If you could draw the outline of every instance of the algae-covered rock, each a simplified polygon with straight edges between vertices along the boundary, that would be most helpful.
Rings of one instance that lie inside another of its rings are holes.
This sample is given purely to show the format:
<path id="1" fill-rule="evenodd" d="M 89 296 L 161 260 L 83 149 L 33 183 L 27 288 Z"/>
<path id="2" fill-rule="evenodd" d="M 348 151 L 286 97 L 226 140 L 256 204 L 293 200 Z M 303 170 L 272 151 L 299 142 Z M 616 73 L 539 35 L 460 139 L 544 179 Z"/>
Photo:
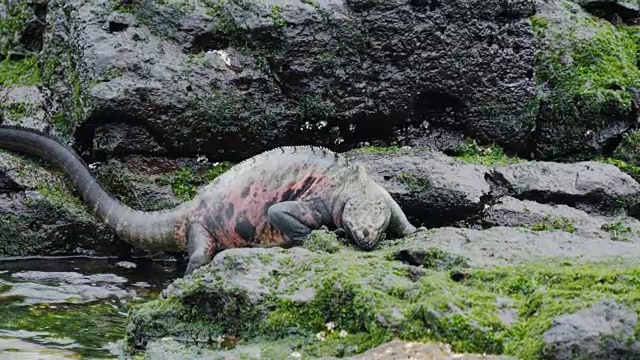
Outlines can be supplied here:
<path id="1" fill-rule="evenodd" d="M 47 129 L 47 123 L 46 108 L 44 102 L 44 97 L 39 89 L 35 86 L 12 86 L 8 87 L 0 88 L 0 122 L 4 125 L 19 125 L 36 129 L 42 131 Z"/>
<path id="2" fill-rule="evenodd" d="M 299 359 L 303 356 L 297 351 L 288 353 L 270 349 L 265 351 L 261 347 L 254 345 L 239 346 L 231 351 L 209 350 L 186 345 L 171 339 L 167 338 L 150 343 L 142 359 L 147 360 L 205 360 L 246 360 L 271 359 Z M 330 356 L 321 357 L 320 360 L 335 360 L 339 359 L 350 360 L 400 360 L 413 359 L 446 360 L 514 360 L 516 359 L 508 356 L 478 355 L 453 353 L 448 345 L 443 344 L 410 342 L 395 340 L 369 350 L 364 353 L 352 356 L 341 357 L 341 358 Z"/>
<path id="3" fill-rule="evenodd" d="M 588 13 L 576 3 L 564 0 L 538 1 L 538 10 L 531 20 L 537 38 L 536 61 L 536 78 L 540 104 L 534 138 L 536 155 L 544 159 L 565 158 L 582 158 L 606 152 L 619 141 L 621 135 L 635 127 L 638 117 L 638 89 L 640 85 L 640 71 L 637 66 L 638 41 L 635 30 L 624 26 L 617 27 Z"/>
<path id="4" fill-rule="evenodd" d="M 0 178 L 4 179 L 1 183 L 7 187 L 2 189 L 3 193 L 0 197 L 0 256 L 59 255 L 98 253 L 117 253 L 121 244 L 115 240 L 112 233 L 92 215 L 86 207 L 69 188 L 68 184 L 63 174 L 27 159 L 5 152 L 0 152 Z"/>
<path id="5" fill-rule="evenodd" d="M 200 349 L 207 354 L 232 359 L 244 354 L 250 358 L 289 358 L 294 352 L 306 359 L 353 356 L 397 338 L 407 340 L 436 341 L 451 344 L 453 352 L 511 355 L 519 359 L 544 359 L 544 334 L 551 326 L 554 318 L 591 306 L 604 296 L 633 308 L 639 305 L 635 292 L 638 276 L 637 260 L 640 256 L 640 239 L 622 242 L 552 230 L 535 231 L 515 228 L 496 228 L 481 231 L 466 229 L 439 229 L 388 242 L 375 251 L 367 252 L 346 244 L 335 252 L 311 251 L 303 248 L 231 249 L 219 253 L 210 264 L 171 284 L 160 298 L 138 307 L 131 314 L 125 340 L 131 353 L 172 354 L 177 358 Z"/>

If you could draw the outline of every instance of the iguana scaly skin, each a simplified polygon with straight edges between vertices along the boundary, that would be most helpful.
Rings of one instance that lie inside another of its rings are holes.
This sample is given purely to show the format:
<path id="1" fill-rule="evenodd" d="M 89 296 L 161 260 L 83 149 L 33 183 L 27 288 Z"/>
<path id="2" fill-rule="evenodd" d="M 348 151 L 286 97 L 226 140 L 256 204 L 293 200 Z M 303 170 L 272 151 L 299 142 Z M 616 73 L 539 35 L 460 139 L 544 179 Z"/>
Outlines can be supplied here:
<path id="1" fill-rule="evenodd" d="M 259 154 L 236 165 L 201 189 L 194 198 L 172 209 L 148 212 L 135 210 L 125 205 L 105 191 L 88 170 L 86 164 L 75 152 L 47 134 L 21 127 L 0 126 L 0 148 L 40 157 L 54 164 L 69 176 L 78 192 L 97 217 L 113 230 L 118 236 L 132 245 L 151 250 L 188 251 L 189 257 L 186 274 L 211 261 L 215 253 L 227 248 L 280 246 L 289 247 L 300 244 L 309 238 L 311 230 L 324 227 L 344 230 L 357 245 L 365 249 L 372 249 L 387 233 L 398 236 L 405 236 L 420 230 L 410 223 L 401 209 L 386 190 L 369 177 L 362 165 L 349 163 L 344 157 L 325 148 L 308 146 L 281 147 Z"/>

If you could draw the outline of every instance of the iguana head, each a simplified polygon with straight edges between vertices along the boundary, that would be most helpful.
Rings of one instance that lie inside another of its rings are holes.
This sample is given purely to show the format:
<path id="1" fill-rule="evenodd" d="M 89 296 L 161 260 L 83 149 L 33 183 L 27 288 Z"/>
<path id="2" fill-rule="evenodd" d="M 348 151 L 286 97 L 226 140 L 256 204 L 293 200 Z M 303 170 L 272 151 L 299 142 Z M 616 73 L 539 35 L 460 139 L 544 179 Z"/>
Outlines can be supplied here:
<path id="1" fill-rule="evenodd" d="M 379 185 L 378 185 L 366 175 L 364 168 L 360 165 L 358 168 L 358 183 L 349 190 L 349 198 L 346 202 L 343 210 L 342 217 L 343 226 L 357 245 L 365 250 L 369 250 L 383 240 L 391 217 L 391 209 L 387 202 L 387 198 Z"/>

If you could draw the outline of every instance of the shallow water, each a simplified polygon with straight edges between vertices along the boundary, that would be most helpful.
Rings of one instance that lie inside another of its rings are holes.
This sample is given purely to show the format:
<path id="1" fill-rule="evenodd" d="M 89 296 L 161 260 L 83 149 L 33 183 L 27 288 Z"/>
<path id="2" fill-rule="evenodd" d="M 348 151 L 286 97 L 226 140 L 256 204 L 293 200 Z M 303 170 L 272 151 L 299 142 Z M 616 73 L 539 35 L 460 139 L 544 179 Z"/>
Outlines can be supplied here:
<path id="1" fill-rule="evenodd" d="M 114 343 L 123 337 L 126 325 L 127 312 L 130 305 L 155 296 L 174 279 L 179 276 L 175 264 L 171 262 L 154 262 L 144 259 L 137 259 L 127 262 L 103 258 L 64 257 L 60 258 L 0 259 L 0 359 L 30 359 L 117 358 L 112 350 Z"/>

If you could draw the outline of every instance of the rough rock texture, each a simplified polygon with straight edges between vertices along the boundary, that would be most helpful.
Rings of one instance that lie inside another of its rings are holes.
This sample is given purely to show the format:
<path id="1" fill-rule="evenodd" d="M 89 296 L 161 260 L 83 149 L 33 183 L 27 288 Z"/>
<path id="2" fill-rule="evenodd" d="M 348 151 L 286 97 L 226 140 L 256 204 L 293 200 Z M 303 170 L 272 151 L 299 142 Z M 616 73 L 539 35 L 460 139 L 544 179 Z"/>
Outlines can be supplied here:
<path id="1" fill-rule="evenodd" d="M 69 186 L 70 182 L 63 174 L 48 165 L 5 152 L 0 152 L 0 231 L 0 256 L 63 255 L 86 254 L 103 255 L 120 254 L 146 254 L 144 250 L 131 247 L 116 238 L 112 231 L 99 221 L 84 204 L 77 193 Z M 196 161 L 178 160 L 152 161 L 153 165 L 148 165 L 146 160 L 133 156 L 122 162 L 112 161 L 96 170 L 96 176 L 107 189 L 118 195 L 121 200 L 134 208 L 152 210 L 167 208 L 178 204 L 183 200 L 173 194 L 171 185 L 180 187 L 193 186 L 187 182 L 191 179 L 177 180 L 172 171 Z M 137 172 L 130 172 L 129 167 L 136 168 Z"/>
<path id="2" fill-rule="evenodd" d="M 579 4 L 590 13 L 594 15 L 607 20 L 615 25 L 623 23 L 630 24 L 636 24 L 640 15 L 640 5 L 637 1 L 631 0 L 575 0 L 575 2 Z"/>
<path id="3" fill-rule="evenodd" d="M 525 162 L 495 168 L 492 177 L 499 185 L 505 187 L 510 195 L 520 199 L 534 200 L 541 203 L 564 204 L 588 211 L 609 213 L 614 212 L 622 208 L 628 210 L 630 214 L 637 214 L 640 201 L 640 185 L 629 175 L 621 171 L 615 166 L 598 162 L 587 161 L 575 163 Z"/>
<path id="4" fill-rule="evenodd" d="M 408 216 L 428 226 L 438 226 L 452 223 L 458 220 L 465 219 L 481 210 L 485 204 L 491 197 L 491 184 L 484 179 L 488 172 L 488 167 L 482 165 L 466 163 L 425 148 L 412 149 L 378 153 L 370 151 L 356 150 L 346 153 L 349 159 L 363 163 L 375 180 L 384 186 L 405 210 Z"/>
<path id="5" fill-rule="evenodd" d="M 553 324 L 544 334 L 545 345 L 544 350 L 545 358 L 556 360 L 573 358 L 580 355 L 582 358 L 607 360 L 612 359 L 631 359 L 640 357 L 640 342 L 636 338 L 635 334 L 638 316 L 636 311 L 611 300 L 604 300 L 590 307 L 579 311 L 573 314 L 562 316 L 554 320 Z"/>
<path id="6" fill-rule="evenodd" d="M 20 125 L 41 130 L 46 130 L 46 121 L 47 117 L 43 93 L 35 86 L 16 86 L 14 87 L 0 87 L 0 123 L 5 124 Z"/>
<path id="7" fill-rule="evenodd" d="M 517 358 L 552 359 L 551 355 L 543 355 L 543 332 L 550 328 L 553 318 L 590 306 L 604 296 L 631 306 L 638 303 L 634 293 L 637 280 L 637 260 L 640 255 L 640 238 L 624 242 L 592 237 L 579 237 L 561 230 L 530 231 L 514 228 L 495 228 L 481 231 L 442 228 L 391 242 L 374 252 L 363 252 L 352 246 L 328 246 L 336 237 L 317 231 L 307 248 L 237 249 L 226 250 L 217 255 L 211 263 L 189 276 L 175 281 L 164 291 L 161 299 L 145 304 L 132 312 L 127 332 L 128 351 L 144 351 L 148 343 L 153 354 L 164 348 L 159 339 L 173 339 L 186 345 L 209 346 L 219 354 L 247 353 L 248 358 L 286 358 L 294 351 L 306 358 L 355 355 L 400 335 L 406 340 L 425 338 L 450 344 L 455 352 L 499 354 L 513 355 Z M 591 342 L 600 335 L 574 341 Z M 229 351 L 238 340 L 243 345 Z"/>
<path id="8" fill-rule="evenodd" d="M 104 0 L 94 2 L 50 0 L 47 9 L 47 21 L 52 31 L 45 33 L 43 66 L 53 70 L 43 75 L 43 81 L 51 89 L 52 111 L 65 119 L 58 128 L 59 133 L 72 133 L 80 125 L 81 140 L 90 136 L 95 125 L 114 120 L 146 128 L 163 149 L 183 154 L 200 153 L 232 160 L 248 156 L 277 145 L 294 141 L 348 147 L 363 140 L 418 138 L 421 132 L 431 136 L 435 128 L 445 128 L 521 148 L 536 121 L 527 105 L 534 100 L 533 35 L 527 17 L 534 14 L 534 1 L 410 2 L 397 0 L 384 2 L 360 0 L 250 2 L 246 1 L 155 2 L 143 1 L 130 4 Z M 482 12 L 468 11 L 481 5 Z M 416 129 L 403 129 L 410 124 Z"/>
<path id="9" fill-rule="evenodd" d="M 160 146 L 144 127 L 138 126 L 130 126 L 125 124 L 109 123 L 97 128 L 94 135 L 93 144 L 94 156 L 97 158 L 104 158 L 108 155 L 121 157 L 123 156 L 135 154 L 166 155 L 166 150 Z"/>
<path id="10" fill-rule="evenodd" d="M 418 148 L 378 151 L 373 148 L 364 148 L 344 153 L 349 159 L 363 163 L 374 178 L 387 189 L 413 220 L 432 227 L 456 224 L 461 220 L 468 220 L 472 222 L 488 208 L 506 196 L 550 205 L 557 204 L 586 211 L 593 215 L 637 214 L 640 203 L 640 185 L 630 176 L 612 165 L 596 162 L 560 163 L 530 161 L 488 166 L 459 160 L 426 148 Z"/>
<path id="11" fill-rule="evenodd" d="M 615 240 L 625 241 L 630 235 L 640 233 L 640 221 L 632 217 L 626 216 L 618 216 L 614 217 L 593 215 L 566 205 L 549 205 L 527 200 L 518 200 L 512 197 L 507 196 L 500 199 L 493 205 L 485 210 L 478 218 L 477 223 L 484 228 L 495 227 L 527 227 L 542 230 L 548 230 L 552 229 L 569 231 L 579 236 L 594 237 L 609 236 Z"/>
<path id="12" fill-rule="evenodd" d="M 117 253 L 122 245 L 113 239 L 112 233 L 91 214 L 69 189 L 65 178 L 60 173 L 46 169 L 35 163 L 5 152 L 0 152 L 0 185 L 2 185 L 0 197 L 0 256 L 56 255 L 79 254 L 90 254 L 96 251 L 103 253 Z"/>

